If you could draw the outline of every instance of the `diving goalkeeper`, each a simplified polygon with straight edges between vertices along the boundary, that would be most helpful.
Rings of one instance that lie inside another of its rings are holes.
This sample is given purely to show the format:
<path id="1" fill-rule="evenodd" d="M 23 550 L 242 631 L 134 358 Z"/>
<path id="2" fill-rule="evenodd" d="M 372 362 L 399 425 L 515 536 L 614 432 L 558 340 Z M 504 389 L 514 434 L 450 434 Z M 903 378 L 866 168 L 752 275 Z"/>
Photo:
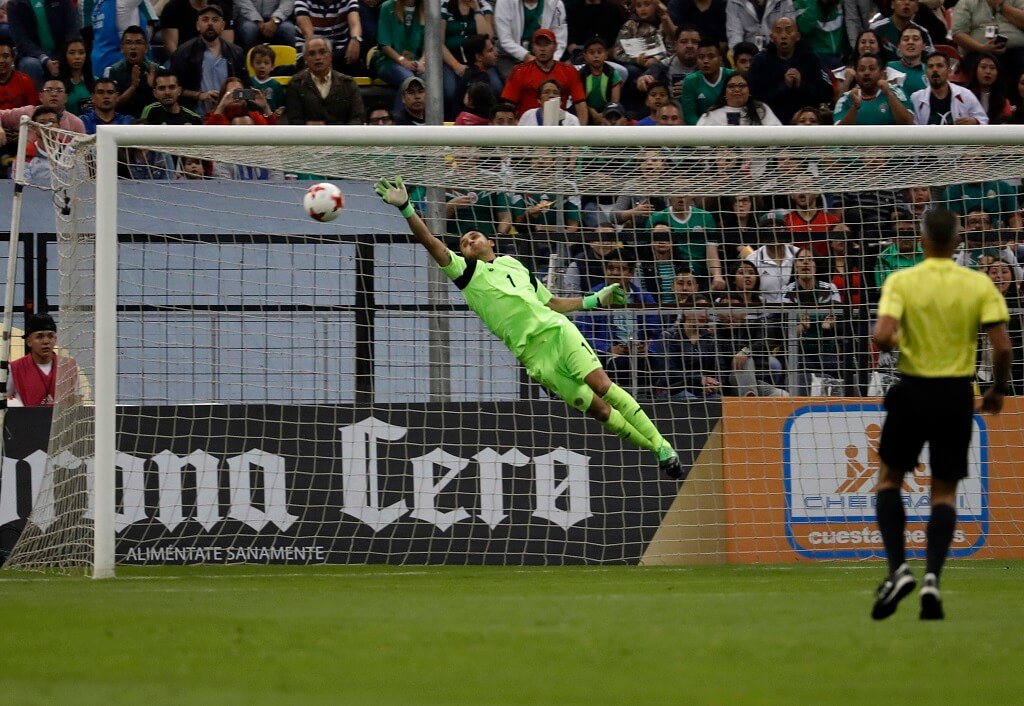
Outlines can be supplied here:
<path id="1" fill-rule="evenodd" d="M 468 231 L 459 240 L 461 256 L 451 251 L 433 235 L 411 206 L 402 178 L 397 176 L 393 183 L 383 178 L 374 187 L 384 201 L 398 208 L 409 223 L 413 235 L 461 291 L 468 305 L 523 364 L 531 377 L 572 406 L 596 419 L 620 437 L 655 453 L 661 469 L 674 479 L 684 479 L 686 475 L 677 455 L 633 397 L 610 380 L 593 351 L 577 328 L 564 314 L 574 311 L 626 304 L 626 293 L 616 284 L 581 298 L 555 297 L 514 257 L 496 255 L 494 242 L 478 231 Z"/>

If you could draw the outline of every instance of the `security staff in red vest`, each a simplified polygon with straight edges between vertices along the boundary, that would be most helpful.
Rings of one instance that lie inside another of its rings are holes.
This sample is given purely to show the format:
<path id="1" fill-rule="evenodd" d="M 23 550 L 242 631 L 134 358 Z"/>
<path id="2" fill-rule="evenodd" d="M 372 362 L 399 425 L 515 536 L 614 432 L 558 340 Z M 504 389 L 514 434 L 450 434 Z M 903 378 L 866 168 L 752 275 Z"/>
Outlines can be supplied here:
<path id="1" fill-rule="evenodd" d="M 24 335 L 25 345 L 29 352 L 21 358 L 11 363 L 8 396 L 27 407 L 40 406 L 51 406 L 57 401 L 57 358 L 55 354 L 56 338 L 56 325 L 52 317 L 45 314 L 31 316 L 27 323 Z M 66 359 L 64 364 L 76 367 L 73 361 Z M 71 373 L 77 377 L 77 371 Z"/>

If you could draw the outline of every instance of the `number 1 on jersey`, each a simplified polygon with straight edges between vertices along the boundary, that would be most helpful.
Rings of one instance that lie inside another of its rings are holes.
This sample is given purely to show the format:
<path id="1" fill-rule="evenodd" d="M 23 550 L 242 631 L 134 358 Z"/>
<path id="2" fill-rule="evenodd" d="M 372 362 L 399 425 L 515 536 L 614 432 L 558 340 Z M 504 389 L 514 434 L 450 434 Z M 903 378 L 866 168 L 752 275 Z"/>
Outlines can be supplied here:
<path id="1" fill-rule="evenodd" d="M 511 285 L 514 287 L 516 286 L 515 283 L 510 274 L 505 275 L 508 279 Z"/>

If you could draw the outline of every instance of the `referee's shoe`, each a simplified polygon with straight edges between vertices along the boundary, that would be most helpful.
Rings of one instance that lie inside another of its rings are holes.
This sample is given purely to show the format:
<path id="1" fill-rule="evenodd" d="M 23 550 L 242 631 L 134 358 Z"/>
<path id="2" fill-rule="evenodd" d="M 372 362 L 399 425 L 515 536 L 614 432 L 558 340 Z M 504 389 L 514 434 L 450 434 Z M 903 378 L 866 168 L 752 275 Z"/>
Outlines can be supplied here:
<path id="1" fill-rule="evenodd" d="M 899 601 L 912 592 L 916 585 L 916 581 L 905 562 L 897 570 L 886 578 L 880 585 L 877 591 L 876 598 L 872 611 L 872 619 L 879 620 L 889 617 L 896 611 Z"/>

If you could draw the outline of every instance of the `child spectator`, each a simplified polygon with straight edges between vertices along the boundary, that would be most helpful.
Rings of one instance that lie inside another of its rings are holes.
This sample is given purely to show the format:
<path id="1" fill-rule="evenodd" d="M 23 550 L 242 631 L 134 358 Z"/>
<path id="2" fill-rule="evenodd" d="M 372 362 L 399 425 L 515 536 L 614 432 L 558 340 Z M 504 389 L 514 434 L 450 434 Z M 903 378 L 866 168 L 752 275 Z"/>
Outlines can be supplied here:
<path id="1" fill-rule="evenodd" d="M 271 110 L 279 117 L 283 114 L 285 105 L 285 87 L 271 75 L 276 60 L 274 51 L 267 44 L 261 44 L 254 47 L 249 54 L 255 75 L 250 77 L 250 83 L 253 88 L 263 93 Z"/>
<path id="2" fill-rule="evenodd" d="M 667 55 L 666 47 L 672 42 L 676 29 L 664 8 L 657 0 L 635 0 L 632 7 L 633 13 L 620 29 L 612 53 L 613 58 L 625 65 L 629 73 L 629 82 L 633 83 L 642 73 Z"/>
<path id="3" fill-rule="evenodd" d="M 657 302 L 670 305 L 675 302 L 676 296 L 673 288 L 677 270 L 684 265 L 675 259 L 671 227 L 667 224 L 660 224 L 653 227 L 650 237 L 650 244 L 640 262 L 640 276 L 644 288 L 653 294 Z"/>
<path id="4" fill-rule="evenodd" d="M 463 98 L 464 110 L 458 114 L 455 120 L 455 125 L 491 125 L 491 120 L 490 116 L 495 106 L 495 96 L 490 86 L 483 82 L 477 82 L 469 85 Z"/>
<path id="5" fill-rule="evenodd" d="M 590 117 L 589 124 L 601 125 L 608 124 L 603 113 L 609 103 L 619 103 L 621 99 L 622 79 L 614 68 L 607 61 L 608 47 L 604 40 L 595 36 L 586 42 L 583 53 L 585 65 L 578 70 L 586 93 L 586 100 Z"/>

